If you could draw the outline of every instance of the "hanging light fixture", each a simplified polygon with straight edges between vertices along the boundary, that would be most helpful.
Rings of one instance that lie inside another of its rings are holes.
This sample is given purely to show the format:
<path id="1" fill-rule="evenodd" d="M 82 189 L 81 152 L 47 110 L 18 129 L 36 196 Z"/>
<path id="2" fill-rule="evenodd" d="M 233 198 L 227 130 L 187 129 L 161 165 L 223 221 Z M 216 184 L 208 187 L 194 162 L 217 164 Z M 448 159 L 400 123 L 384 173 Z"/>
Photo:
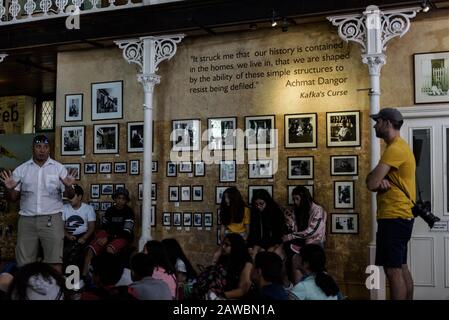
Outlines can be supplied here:
<path id="1" fill-rule="evenodd" d="M 278 26 L 277 25 L 276 16 L 275 10 L 273 8 L 272 15 L 271 26 L 274 27 Z"/>
<path id="2" fill-rule="evenodd" d="M 427 0 L 425 0 L 421 3 L 422 11 L 425 13 L 429 11 L 431 7 L 431 6 L 430 2 Z"/>

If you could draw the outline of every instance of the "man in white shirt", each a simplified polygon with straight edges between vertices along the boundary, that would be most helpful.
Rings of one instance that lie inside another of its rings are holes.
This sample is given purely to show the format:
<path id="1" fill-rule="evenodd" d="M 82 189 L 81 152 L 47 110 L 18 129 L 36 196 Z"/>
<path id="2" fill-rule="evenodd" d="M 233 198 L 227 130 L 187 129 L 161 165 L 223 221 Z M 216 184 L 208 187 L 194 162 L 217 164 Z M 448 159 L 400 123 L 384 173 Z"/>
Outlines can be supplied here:
<path id="1" fill-rule="evenodd" d="M 70 203 L 65 205 L 63 211 L 62 218 L 65 223 L 65 237 L 66 239 L 64 243 L 64 265 L 76 264 L 81 270 L 84 260 L 83 252 L 85 252 L 89 240 L 95 230 L 96 214 L 92 206 L 82 202 L 84 191 L 79 185 L 74 185 L 74 189 L 75 195 L 70 199 Z"/>
<path id="2" fill-rule="evenodd" d="M 50 152 L 49 139 L 43 135 L 39 135 L 34 138 L 32 147 L 33 155 L 32 159 L 17 167 L 12 174 L 9 170 L 0 172 L 0 180 L 8 190 L 8 196 L 11 201 L 17 201 L 20 197 L 20 205 L 16 254 L 17 263 L 19 267 L 36 261 L 40 241 L 44 254 L 44 262 L 52 265 L 60 272 L 63 252 L 64 226 L 61 215 L 63 209 L 62 194 L 69 198 L 74 197 L 74 191 L 72 187 L 75 181 L 75 170 L 67 171 L 62 164 L 50 158 Z"/>

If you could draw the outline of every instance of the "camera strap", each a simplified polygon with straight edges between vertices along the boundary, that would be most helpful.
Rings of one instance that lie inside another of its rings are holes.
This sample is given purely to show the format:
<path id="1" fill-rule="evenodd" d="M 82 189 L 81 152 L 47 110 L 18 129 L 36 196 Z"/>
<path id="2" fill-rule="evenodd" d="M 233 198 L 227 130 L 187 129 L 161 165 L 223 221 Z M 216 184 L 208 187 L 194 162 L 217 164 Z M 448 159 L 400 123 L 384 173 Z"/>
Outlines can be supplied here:
<path id="1" fill-rule="evenodd" d="M 416 207 L 416 204 L 411 198 L 408 192 L 400 186 L 394 182 L 387 176 L 388 177 L 386 177 L 389 182 L 390 182 L 402 191 L 412 203 L 414 207 L 415 205 Z"/>

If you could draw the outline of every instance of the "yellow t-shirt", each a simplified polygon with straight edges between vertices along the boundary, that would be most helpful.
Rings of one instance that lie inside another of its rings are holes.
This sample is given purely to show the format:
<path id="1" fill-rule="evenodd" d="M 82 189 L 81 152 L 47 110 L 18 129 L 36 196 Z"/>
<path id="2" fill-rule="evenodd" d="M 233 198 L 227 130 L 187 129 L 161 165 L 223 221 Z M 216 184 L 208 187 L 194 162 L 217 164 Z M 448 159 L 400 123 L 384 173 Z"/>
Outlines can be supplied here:
<path id="1" fill-rule="evenodd" d="M 230 223 L 227 227 L 228 230 L 233 233 L 244 233 L 246 232 L 246 228 L 245 225 L 249 225 L 250 223 L 250 209 L 247 207 L 245 207 L 244 212 L 244 216 L 241 222 L 239 223 Z"/>
<path id="2" fill-rule="evenodd" d="M 416 188 L 415 175 L 416 165 L 414 155 L 406 141 L 397 136 L 386 148 L 379 162 L 390 166 L 392 168 L 386 176 L 395 183 L 390 183 L 391 188 L 384 192 L 377 192 L 377 219 L 386 219 L 401 218 L 406 219 L 414 217 L 411 211 L 413 204 L 407 196 L 397 185 L 406 190 L 413 201 L 416 201 Z"/>

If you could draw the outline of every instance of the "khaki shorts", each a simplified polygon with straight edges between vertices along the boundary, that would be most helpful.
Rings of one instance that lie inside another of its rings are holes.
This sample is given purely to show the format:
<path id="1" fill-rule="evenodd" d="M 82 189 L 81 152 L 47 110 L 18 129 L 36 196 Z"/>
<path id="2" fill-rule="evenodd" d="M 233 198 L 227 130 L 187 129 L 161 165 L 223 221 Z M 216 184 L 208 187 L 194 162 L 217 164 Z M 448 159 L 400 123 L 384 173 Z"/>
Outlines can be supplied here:
<path id="1" fill-rule="evenodd" d="M 60 213 L 56 213 L 58 214 L 34 216 L 30 217 L 26 216 L 20 216 L 18 223 L 18 233 L 16 251 L 16 255 L 17 263 L 19 267 L 29 263 L 35 262 L 37 258 L 39 246 L 39 240 L 43 249 L 44 257 L 43 262 L 51 264 L 62 264 L 64 232 L 64 223 Z M 51 226 L 48 226 L 49 220 L 51 217 Z"/>

